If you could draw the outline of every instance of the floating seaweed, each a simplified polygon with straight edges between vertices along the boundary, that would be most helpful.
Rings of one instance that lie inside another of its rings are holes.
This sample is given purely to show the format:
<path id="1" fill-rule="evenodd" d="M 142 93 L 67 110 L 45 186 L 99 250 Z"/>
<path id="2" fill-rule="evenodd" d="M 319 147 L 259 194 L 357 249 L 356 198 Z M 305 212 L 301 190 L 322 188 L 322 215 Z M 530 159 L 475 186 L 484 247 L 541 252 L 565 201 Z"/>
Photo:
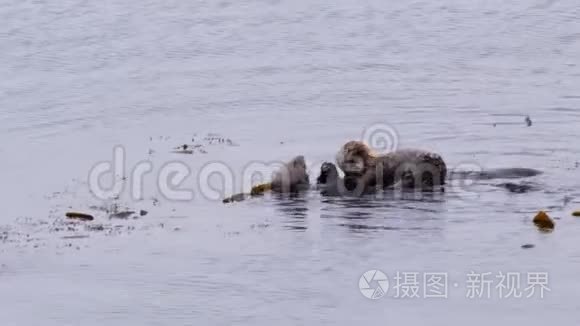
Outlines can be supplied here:
<path id="1" fill-rule="evenodd" d="M 249 197 L 259 196 L 262 195 L 273 188 L 271 183 L 266 183 L 264 184 L 260 184 L 256 186 L 252 187 L 252 188 L 249 194 L 243 193 L 239 193 L 226 198 L 223 201 L 223 203 L 227 203 L 236 202 L 242 201 Z"/>
<path id="2" fill-rule="evenodd" d="M 120 212 L 117 212 L 110 215 L 109 214 L 109 219 L 114 219 L 112 218 L 121 219 L 127 219 L 132 216 L 135 215 L 135 211 L 124 211 Z"/>
<path id="3" fill-rule="evenodd" d="M 83 213 L 75 212 L 67 212 L 66 215 L 67 218 L 71 219 L 75 219 L 83 221 L 90 221 L 94 220 L 94 217 L 92 215 Z"/>
<path id="4" fill-rule="evenodd" d="M 546 232 L 550 232 L 555 228 L 555 224 L 553 220 L 549 217 L 547 213 L 543 211 L 541 211 L 534 217 L 533 222 L 540 230 L 541 231 Z"/>

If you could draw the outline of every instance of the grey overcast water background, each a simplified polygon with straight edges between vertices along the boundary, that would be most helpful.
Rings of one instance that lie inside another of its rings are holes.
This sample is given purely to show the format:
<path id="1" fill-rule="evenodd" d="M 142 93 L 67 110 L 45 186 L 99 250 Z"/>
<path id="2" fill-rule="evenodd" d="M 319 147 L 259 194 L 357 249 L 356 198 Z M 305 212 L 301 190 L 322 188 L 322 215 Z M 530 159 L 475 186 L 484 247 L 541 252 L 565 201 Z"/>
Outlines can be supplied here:
<path id="1" fill-rule="evenodd" d="M 0 0 L 0 201 L 0 316 L 2 325 L 336 325 L 427 325 L 547 324 L 576 325 L 580 322 L 580 246 L 580 221 L 569 214 L 580 207 L 579 171 L 580 67 L 580 5 L 574 0 L 490 1 L 218 1 L 12 1 Z M 197 190 L 193 202 L 176 202 L 160 197 L 154 176 L 164 163 L 179 160 L 189 165 L 193 174 L 185 184 L 195 189 L 197 171 L 208 162 L 224 162 L 239 176 L 248 162 L 284 160 L 301 153 L 311 165 L 331 159 L 346 140 L 359 139 L 365 128 L 383 123 L 396 129 L 400 146 L 427 148 L 441 153 L 451 167 L 473 164 L 486 168 L 520 166 L 541 169 L 545 174 L 526 180 L 540 189 L 517 195 L 495 185 L 503 180 L 482 181 L 466 189 L 450 187 L 443 196 L 424 201 L 323 198 L 315 193 L 292 199 L 267 196 L 230 205 L 202 197 Z M 131 200 L 125 191 L 118 203 L 132 209 L 148 209 L 149 214 L 136 220 L 116 221 L 90 207 L 112 204 L 91 196 L 87 183 L 88 173 L 96 163 L 111 159 L 115 144 L 126 148 L 128 169 L 143 160 L 151 160 L 155 171 L 147 177 L 144 200 Z M 467 273 L 521 273 L 523 289 L 527 272 L 548 272 L 550 292 L 541 298 L 502 299 L 492 287 L 491 298 L 468 299 Z M 395 272 L 448 272 L 449 298 L 395 298 Z M 364 298 L 358 288 L 360 275 L 375 268 L 388 274 L 392 287 L 384 298 L 375 301 Z M 181 155 L 170 153 L 173 147 L 210 133 L 229 138 L 239 146 L 206 145 L 207 154 Z M 90 211 L 109 231 L 91 231 L 80 225 L 57 227 L 68 210 Z M 542 208 L 558 219 L 554 233 L 538 233 L 530 219 Z M 534 124 L 528 128 L 523 121 L 528 114 Z M 520 246 L 530 243 L 536 248 L 525 250 Z"/>

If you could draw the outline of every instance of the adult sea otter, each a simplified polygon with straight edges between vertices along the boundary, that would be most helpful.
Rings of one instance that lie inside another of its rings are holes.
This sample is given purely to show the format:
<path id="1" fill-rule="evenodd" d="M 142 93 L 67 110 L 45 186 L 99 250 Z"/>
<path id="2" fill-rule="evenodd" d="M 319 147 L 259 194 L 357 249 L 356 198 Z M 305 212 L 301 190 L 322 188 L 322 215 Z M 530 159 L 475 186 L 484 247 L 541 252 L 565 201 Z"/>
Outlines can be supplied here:
<path id="1" fill-rule="evenodd" d="M 361 191 L 371 188 L 384 188 L 397 185 L 403 188 L 422 189 L 431 189 L 436 186 L 444 186 L 447 175 L 447 168 L 443 159 L 439 154 L 428 151 L 416 149 L 402 149 L 380 155 L 371 150 L 365 143 L 358 141 L 350 141 L 343 145 L 337 155 L 336 160 L 338 166 L 345 174 L 344 182 L 348 190 L 356 187 Z"/>
<path id="2" fill-rule="evenodd" d="M 359 195 L 367 193 L 371 193 L 384 188 L 395 188 L 419 190 L 435 190 L 441 188 L 448 180 L 463 179 L 481 180 L 500 179 L 509 179 L 531 177 L 543 173 L 535 169 L 525 168 L 500 168 L 483 171 L 448 171 L 445 162 L 439 154 L 428 151 L 415 149 L 403 149 L 380 155 L 374 152 L 365 144 L 359 141 L 351 141 L 342 146 L 336 157 L 337 166 L 328 162 L 322 164 L 317 183 L 323 194 L 330 195 Z M 340 177 L 338 166 L 344 173 L 344 178 Z"/>

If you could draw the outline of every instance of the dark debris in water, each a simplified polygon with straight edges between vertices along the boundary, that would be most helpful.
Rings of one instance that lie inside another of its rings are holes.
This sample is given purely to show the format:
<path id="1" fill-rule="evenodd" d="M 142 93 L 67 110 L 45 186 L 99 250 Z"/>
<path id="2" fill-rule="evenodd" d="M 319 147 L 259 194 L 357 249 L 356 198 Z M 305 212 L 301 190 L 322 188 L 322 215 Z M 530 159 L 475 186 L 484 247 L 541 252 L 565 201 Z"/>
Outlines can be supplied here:
<path id="1" fill-rule="evenodd" d="M 438 230 L 438 228 L 416 227 L 397 227 L 393 226 L 375 225 L 371 225 L 344 223 L 342 223 L 337 226 L 349 228 L 350 230 L 361 231 L 425 231 Z"/>
<path id="2" fill-rule="evenodd" d="M 123 212 L 119 212 L 109 215 L 109 219 L 128 219 L 133 216 L 135 215 L 135 211 L 121 211 Z"/>
<path id="3" fill-rule="evenodd" d="M 264 223 L 260 223 L 258 224 L 253 224 L 249 227 L 252 229 L 262 229 L 269 228 L 270 226 L 270 224 Z"/>
<path id="4" fill-rule="evenodd" d="M 191 143 L 185 143 L 180 145 L 173 148 L 172 153 L 179 154 L 193 155 L 194 154 L 207 154 L 208 150 L 207 148 L 211 146 L 239 146 L 236 142 L 231 139 L 216 133 L 209 133 L 203 137 L 199 137 L 195 134 L 191 139 Z M 165 138 L 161 138 L 161 140 L 166 140 Z"/>
<path id="5" fill-rule="evenodd" d="M 58 249 L 69 248 L 80 250 L 81 247 L 74 245 L 74 241 L 79 241 L 83 239 L 127 235 L 137 230 L 150 230 L 156 228 L 162 228 L 166 226 L 154 221 L 142 222 L 133 219 L 150 214 L 145 210 L 131 210 L 121 209 L 119 203 L 108 204 L 91 206 L 91 211 L 82 213 L 76 212 L 63 213 L 60 209 L 52 209 L 47 220 L 28 217 L 20 217 L 15 219 L 15 223 L 7 225 L 0 225 L 0 244 L 4 244 L 10 247 L 21 249 L 35 250 L 41 248 L 54 248 Z M 95 223 L 100 219 L 106 220 L 106 216 L 117 219 L 118 223 Z M 88 247 L 88 243 L 84 242 L 83 247 Z M 95 215 L 87 214 L 96 211 Z M 91 216 L 92 220 L 86 217 Z M 132 216 L 133 220 L 128 220 Z"/>
<path id="6" fill-rule="evenodd" d="M 87 225 L 85 226 L 85 230 L 89 231 L 93 231 L 97 232 L 99 231 L 103 231 L 105 230 L 105 226 L 101 224 L 97 224 L 93 225 Z"/>
<path id="7" fill-rule="evenodd" d="M 94 220 L 94 216 L 90 215 L 90 214 L 75 212 L 68 212 L 65 214 L 67 218 L 72 219 L 74 219 L 84 221 L 90 221 Z"/>
<path id="8" fill-rule="evenodd" d="M 61 239 L 83 239 L 91 237 L 88 235 L 68 235 L 66 236 L 62 236 Z"/>
<path id="9" fill-rule="evenodd" d="M 248 197 L 250 197 L 246 194 L 242 193 L 238 194 L 237 194 L 224 199 L 222 202 L 225 203 L 239 202 L 244 200 Z"/>
<path id="10" fill-rule="evenodd" d="M 8 232 L 6 231 L 4 231 L 0 233 L 0 241 L 4 242 L 3 243 L 7 242 L 8 238 Z"/>
<path id="11" fill-rule="evenodd" d="M 537 186 L 533 184 L 529 183 L 521 183 L 505 182 L 507 183 L 503 183 L 496 185 L 499 187 L 504 188 L 510 192 L 513 193 L 519 193 L 517 194 L 526 193 L 538 190 Z"/>
<path id="12" fill-rule="evenodd" d="M 100 238 L 107 237 L 124 236 L 136 232 L 165 228 L 170 232 L 176 225 L 169 221 L 167 226 L 159 225 L 159 220 L 155 218 L 140 218 L 150 214 L 149 209 L 160 204 L 159 200 L 152 198 L 141 202 L 142 207 L 130 207 L 122 203 L 122 199 L 118 195 L 101 201 L 95 201 L 90 193 L 85 193 L 88 189 L 86 181 L 80 181 L 73 179 L 74 185 L 67 185 L 64 190 L 51 193 L 43 198 L 51 203 L 45 217 L 17 216 L 12 223 L 0 225 L 0 251 L 13 249 L 26 250 L 35 250 L 39 248 L 53 248 L 60 249 L 69 247 L 63 244 L 83 241 L 82 247 L 88 247 L 91 243 L 98 244 Z M 121 174 L 113 176 L 117 181 L 122 180 Z M 91 237 L 90 241 L 82 240 Z M 81 200 L 86 197 L 85 202 Z"/>
<path id="13" fill-rule="evenodd" d="M 231 139 L 222 137 L 216 134 L 210 134 L 204 138 L 204 141 L 209 145 L 221 144 L 230 146 L 234 146 L 236 145 Z"/>
<path id="14" fill-rule="evenodd" d="M 289 225 L 284 227 L 287 228 L 285 229 L 296 231 L 307 231 L 308 228 L 305 226 L 299 226 Z"/>
<path id="15" fill-rule="evenodd" d="M 491 126 L 496 127 L 499 125 L 521 125 L 521 122 L 513 121 L 503 121 L 499 122 L 495 122 L 491 124 L 493 125 Z M 529 115 L 528 115 L 524 117 L 524 122 L 527 127 L 531 127 L 533 124 L 533 123 Z M 514 115 L 520 117 L 522 116 L 520 115 Z M 507 116 L 512 116 L 510 115 L 504 115 Z"/>
<path id="16" fill-rule="evenodd" d="M 177 154 L 181 154 L 192 155 L 194 153 L 193 150 L 175 150 L 171 152 Z"/>
<path id="17" fill-rule="evenodd" d="M 182 139 L 183 143 L 176 145 L 170 149 L 170 153 L 184 155 L 208 154 L 209 150 L 209 147 L 213 147 L 217 146 L 222 147 L 234 147 L 239 146 L 237 142 L 229 138 L 217 133 L 207 133 L 204 137 L 204 135 L 193 134 L 190 139 L 186 140 Z M 166 136 L 158 136 L 156 137 L 149 137 L 149 142 L 155 142 L 164 143 L 173 138 Z M 150 156 L 157 152 L 167 150 L 166 144 L 162 146 L 166 149 L 156 148 L 154 144 L 149 145 L 148 154 Z"/>
<path id="18" fill-rule="evenodd" d="M 530 249 L 535 248 L 535 245 L 533 244 L 525 244 L 520 247 L 523 249 Z"/>

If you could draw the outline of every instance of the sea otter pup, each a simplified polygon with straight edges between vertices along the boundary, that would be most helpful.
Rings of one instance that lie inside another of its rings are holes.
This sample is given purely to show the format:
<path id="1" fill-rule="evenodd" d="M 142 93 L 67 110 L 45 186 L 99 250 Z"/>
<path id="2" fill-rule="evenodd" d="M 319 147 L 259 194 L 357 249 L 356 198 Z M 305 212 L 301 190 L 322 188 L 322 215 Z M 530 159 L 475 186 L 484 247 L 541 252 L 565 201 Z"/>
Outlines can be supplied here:
<path id="1" fill-rule="evenodd" d="M 348 186 L 345 183 L 345 178 L 341 177 L 335 164 L 329 162 L 325 162 L 321 165 L 319 177 L 317 179 L 317 188 L 323 196 L 359 196 L 366 193 L 372 193 L 375 189 L 368 187 L 360 188 L 356 185 Z"/>
<path id="2" fill-rule="evenodd" d="M 380 155 L 374 152 L 365 144 L 359 141 L 350 141 L 343 146 L 336 157 L 338 167 L 343 170 L 345 174 L 344 183 L 347 189 L 356 188 L 363 192 L 370 187 L 377 189 L 393 186 L 397 186 L 406 189 L 414 189 L 429 190 L 437 186 L 444 185 L 447 174 L 447 167 L 441 156 L 435 153 L 414 149 L 403 149 Z"/>
<path id="3" fill-rule="evenodd" d="M 271 182 L 262 184 L 252 187 L 250 194 L 240 193 L 223 199 L 223 203 L 227 203 L 245 200 L 249 196 L 258 196 L 263 194 L 268 191 L 279 193 L 292 193 L 301 191 L 309 188 L 309 176 L 307 172 L 305 158 L 301 155 L 295 157 L 291 160 L 283 165 L 280 169 L 275 172 L 272 177 Z"/>
<path id="4" fill-rule="evenodd" d="M 338 169 L 333 163 L 325 162 L 321 165 L 319 177 L 317 179 L 317 189 L 320 190 L 322 195 L 328 195 L 335 196 L 343 194 L 343 190 L 345 190 L 344 183 L 344 179 L 339 176 Z"/>
<path id="5" fill-rule="evenodd" d="M 280 193 L 295 192 L 309 188 L 309 176 L 307 172 L 306 164 L 304 156 L 300 155 L 287 162 L 284 166 L 274 173 L 270 185 L 271 191 Z"/>

